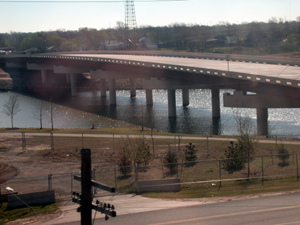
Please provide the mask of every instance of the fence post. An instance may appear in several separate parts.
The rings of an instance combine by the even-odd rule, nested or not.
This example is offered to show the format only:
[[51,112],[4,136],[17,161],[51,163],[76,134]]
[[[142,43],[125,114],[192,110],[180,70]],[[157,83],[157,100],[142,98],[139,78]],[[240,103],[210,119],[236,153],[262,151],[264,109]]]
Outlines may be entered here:
[[[93,168],[93,174],[92,172],[93,176],[93,180],[96,180],[96,170],[97,169]],[[96,193],[97,194],[96,188],[97,189],[96,187],[93,187],[94,193],[94,197]]]
[[296,161],[297,175],[297,181],[299,181],[299,176],[298,163],[298,154],[296,154]]
[[52,174],[49,174],[48,177],[48,191],[52,190]]
[[84,144],[83,143],[84,143],[83,138],[83,134],[82,132],[82,150],[84,148]]
[[[277,139],[277,135],[275,136],[276,140],[276,153],[278,156],[278,150]],[[276,157],[278,157],[277,155]]]
[[179,164],[178,166],[179,163],[177,161],[177,179],[179,176]]
[[220,188],[222,183],[221,182],[221,178],[222,180],[221,175],[221,160],[219,160],[219,180],[220,180],[219,184],[219,188]]
[[114,132],[113,134],[113,153],[114,151]]
[[26,145],[25,132],[22,132],[22,150],[25,151],[26,149]]
[[138,166],[135,166],[135,179],[137,182],[138,178]]
[[116,167],[114,167],[114,171],[115,181],[115,189],[117,189],[117,182],[116,171]]
[[51,150],[54,151],[54,145],[53,134],[54,133],[50,132],[51,146]]
[[207,155],[209,155],[209,138],[207,134]]
[[262,187],[264,184],[264,168],[263,155],[262,158]]
[[176,136],[174,134],[174,138],[175,148],[175,152],[177,148]]
[[0,186],[0,207],[2,207],[2,199],[1,188],[1,184]]
[[71,199],[73,197],[72,192],[73,194],[73,173],[71,171]]
[[154,140],[152,132],[151,134],[152,145],[153,151],[153,157],[155,160],[155,153]]

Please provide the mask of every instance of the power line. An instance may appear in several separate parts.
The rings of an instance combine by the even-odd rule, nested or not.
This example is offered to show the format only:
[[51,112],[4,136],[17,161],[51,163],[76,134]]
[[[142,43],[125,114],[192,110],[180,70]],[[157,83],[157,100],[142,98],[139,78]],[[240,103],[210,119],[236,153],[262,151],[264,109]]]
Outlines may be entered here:
[[[4,0],[0,0],[0,3],[122,3],[125,1],[119,0],[112,1],[104,0],[92,0],[84,1],[80,0],[76,1],[72,0],[68,1],[56,1],[51,0],[47,1],[41,0],[33,1],[35,0],[23,0],[25,1],[19,0],[14,0],[10,1]],[[190,1],[188,0],[138,0],[134,2],[138,2],[144,3],[148,2],[177,2]]]

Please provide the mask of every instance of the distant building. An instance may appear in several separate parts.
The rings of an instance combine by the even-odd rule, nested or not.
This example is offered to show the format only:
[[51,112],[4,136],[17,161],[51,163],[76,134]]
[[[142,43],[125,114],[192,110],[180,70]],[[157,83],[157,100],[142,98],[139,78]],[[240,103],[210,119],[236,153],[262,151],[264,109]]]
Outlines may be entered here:
[[46,52],[48,53],[55,52],[59,52],[59,49],[54,46],[49,46],[51,47],[47,47]]
[[37,48],[31,48],[26,50],[25,49],[26,54],[37,54],[41,53],[39,49]]
[[119,47],[123,44],[119,42],[116,40],[105,40],[107,41],[102,41],[100,46],[100,50],[116,50],[121,48]]
[[8,47],[1,47],[0,50],[0,55],[4,55],[13,54],[11,53],[15,51],[15,49],[14,48]]
[[206,47],[223,47],[225,44],[225,40],[221,39],[208,39],[206,42]]
[[142,49],[157,49],[157,44],[153,43],[150,39],[146,37],[142,37],[138,42],[139,42],[139,48]]
[[9,74],[4,71],[0,68],[0,88],[1,92],[3,90],[7,91],[12,89],[12,86],[13,82]]
[[235,46],[237,43],[237,38],[235,37],[226,37],[225,44],[228,46]]

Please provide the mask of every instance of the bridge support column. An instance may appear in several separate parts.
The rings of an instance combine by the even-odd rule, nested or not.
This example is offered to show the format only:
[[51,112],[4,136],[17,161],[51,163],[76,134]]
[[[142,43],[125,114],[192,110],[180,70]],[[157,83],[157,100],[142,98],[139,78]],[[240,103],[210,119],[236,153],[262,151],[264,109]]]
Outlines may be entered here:
[[77,79],[76,74],[72,73],[70,74],[71,82],[71,96],[77,96]]
[[47,71],[45,70],[41,70],[42,84],[45,84],[47,81]]
[[110,105],[116,105],[116,96],[115,83],[115,79],[109,79],[109,93],[110,101]]
[[212,117],[215,118],[220,118],[220,96],[219,89],[211,89],[211,93],[212,105]]
[[152,89],[146,89],[146,104],[149,105],[153,105],[153,98]]
[[267,136],[268,134],[268,109],[266,108],[258,108],[256,109],[257,113],[257,131],[258,135],[263,135]]
[[183,105],[185,106],[189,105],[189,89],[182,89],[182,97]]
[[101,97],[106,97],[106,80],[105,79],[101,79],[100,82]]
[[168,113],[169,117],[176,117],[176,99],[175,90],[169,89],[168,90]]
[[70,75],[71,77],[70,73],[67,73],[66,76],[66,83],[70,83],[71,81]]
[[136,97],[136,86],[135,79],[134,78],[130,78],[130,92],[131,98]]

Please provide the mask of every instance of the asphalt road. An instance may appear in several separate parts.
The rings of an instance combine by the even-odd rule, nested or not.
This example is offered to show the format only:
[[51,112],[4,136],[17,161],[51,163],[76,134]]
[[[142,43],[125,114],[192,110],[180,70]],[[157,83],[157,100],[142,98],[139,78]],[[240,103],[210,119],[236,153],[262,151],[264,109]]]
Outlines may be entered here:
[[232,72],[244,73],[247,74],[260,75],[268,77],[282,78],[286,79],[299,80],[300,71],[299,67],[280,65],[250,63],[230,61],[229,68],[227,61],[190,58],[172,57],[145,56],[137,55],[123,55],[101,54],[59,54],[62,56],[75,57],[79,57],[100,58],[113,60],[124,61],[133,61],[143,63],[147,63],[160,64],[165,65],[167,69],[169,65],[176,66],[190,67],[193,68],[206,69],[224,71],[228,71],[228,69]]
[[[130,214],[118,216],[115,218],[111,218],[107,221],[102,218],[96,219],[94,224],[119,225],[168,225],[177,224],[184,225],[188,224],[191,225],[198,224],[213,225],[217,224],[228,225],[242,224],[271,225],[269,224],[277,225],[300,224],[300,193],[295,193],[285,195],[265,197],[242,200],[217,203],[207,204],[169,209],[146,212]],[[72,223],[63,223],[70,225],[80,224],[80,222],[74,222]]]

